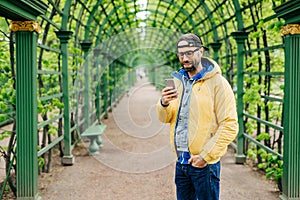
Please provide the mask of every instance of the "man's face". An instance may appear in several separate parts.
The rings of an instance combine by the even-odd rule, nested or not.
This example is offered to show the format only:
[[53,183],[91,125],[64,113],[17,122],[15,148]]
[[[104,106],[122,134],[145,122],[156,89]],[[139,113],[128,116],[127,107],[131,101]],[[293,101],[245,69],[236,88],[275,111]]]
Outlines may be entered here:
[[[178,52],[177,53],[179,60],[183,67],[187,72],[191,72],[195,71],[201,60],[203,49],[202,47],[180,47],[182,48],[178,48]],[[177,46],[181,46],[188,45],[188,42],[186,41],[180,41]]]

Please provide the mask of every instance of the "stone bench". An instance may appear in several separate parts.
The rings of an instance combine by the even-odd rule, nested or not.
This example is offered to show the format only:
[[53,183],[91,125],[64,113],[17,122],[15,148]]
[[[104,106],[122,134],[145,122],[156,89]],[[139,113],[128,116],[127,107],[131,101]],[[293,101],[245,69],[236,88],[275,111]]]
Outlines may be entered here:
[[86,137],[89,138],[90,142],[89,149],[90,155],[95,155],[99,154],[99,150],[101,146],[102,148],[102,141],[101,136],[105,129],[106,129],[106,125],[102,124],[100,125],[95,125],[91,126],[84,131],[81,135],[82,137]]

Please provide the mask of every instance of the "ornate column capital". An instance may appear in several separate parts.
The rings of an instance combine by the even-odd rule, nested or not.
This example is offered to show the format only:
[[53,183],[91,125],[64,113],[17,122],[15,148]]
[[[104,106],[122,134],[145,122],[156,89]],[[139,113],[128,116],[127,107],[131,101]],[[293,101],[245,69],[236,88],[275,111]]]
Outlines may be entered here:
[[41,32],[41,28],[39,23],[35,21],[12,21],[12,23],[10,25],[10,30],[14,32],[21,31],[26,31],[35,32],[39,34]]
[[62,31],[55,31],[56,34],[59,39],[60,39],[61,43],[67,43],[69,39],[71,39],[73,32],[71,31],[66,31],[60,30]]
[[211,46],[213,48],[214,52],[216,52],[220,50],[222,43],[218,42],[212,42],[214,43],[210,43],[209,46]]
[[89,51],[92,44],[92,42],[88,41],[84,41],[80,43],[82,50],[86,52]]
[[300,34],[300,24],[288,24],[284,26],[283,26],[280,31],[282,37],[283,36],[290,34],[294,35],[295,34]]
[[249,32],[239,31],[235,31],[237,32],[232,32],[231,35],[237,42],[238,43],[244,43],[245,39],[247,39],[249,34]]

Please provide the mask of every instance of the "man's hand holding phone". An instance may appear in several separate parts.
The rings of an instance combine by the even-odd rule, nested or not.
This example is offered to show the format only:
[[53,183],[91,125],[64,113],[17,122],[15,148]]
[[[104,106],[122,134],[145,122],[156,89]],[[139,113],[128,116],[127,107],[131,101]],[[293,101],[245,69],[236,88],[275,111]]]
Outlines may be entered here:
[[175,84],[173,79],[165,79],[165,83],[166,87],[162,90],[162,96],[161,100],[163,105],[167,106],[171,100],[176,99],[178,97],[178,93],[176,87],[175,89]]

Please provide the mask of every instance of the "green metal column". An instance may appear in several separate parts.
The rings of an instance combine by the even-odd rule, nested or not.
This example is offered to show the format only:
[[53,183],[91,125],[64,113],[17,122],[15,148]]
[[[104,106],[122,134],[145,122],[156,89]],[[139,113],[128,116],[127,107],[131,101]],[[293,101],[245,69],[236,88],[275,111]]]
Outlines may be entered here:
[[108,70],[109,78],[108,82],[109,92],[109,112],[113,111],[112,110],[113,98],[113,90],[115,89],[114,80],[115,82],[114,77],[114,70],[113,63],[111,63],[108,68],[109,72]]
[[300,79],[300,24],[298,24],[298,34],[294,35],[285,35],[285,67],[284,102],[284,149],[283,153],[284,159],[283,184],[283,199],[300,199],[300,131],[300,87],[299,81]]
[[214,53],[213,56],[214,60],[218,63],[219,55],[218,56],[219,52],[219,51],[221,47],[222,43],[216,42],[212,43],[210,43],[210,45],[213,49]]
[[62,159],[62,164],[67,165],[73,165],[74,163],[74,158],[72,154],[71,134],[70,127],[70,113],[69,86],[69,82],[68,77],[69,79],[68,64],[68,43],[69,39],[71,39],[73,33],[70,31],[57,31],[56,34],[57,36],[60,40],[61,45],[62,63],[62,90],[63,94],[64,112],[63,114],[64,118],[64,155]]
[[118,67],[118,63],[114,63],[113,67],[112,65],[113,69],[113,84],[114,90],[112,92],[112,105],[115,105],[117,99],[118,91],[119,93],[119,88],[117,84],[118,70],[119,72]]
[[14,21],[11,25],[11,30],[16,31],[15,35],[16,39],[16,114],[16,120],[17,124],[16,128],[17,138],[17,147],[16,151],[17,157],[17,200],[25,200],[39,199],[38,192],[38,183],[37,146],[38,146],[37,139],[37,81],[37,32],[39,32],[40,27],[38,23],[33,21],[23,21],[25,22]]
[[100,122],[101,109],[100,102],[101,98],[100,97],[101,80],[99,72],[99,61],[100,49],[96,49],[98,48],[94,49],[94,67],[96,67],[96,80],[97,84],[96,86],[96,90],[95,97],[96,95],[95,103],[97,120]]
[[244,134],[243,115],[244,106],[243,99],[243,88],[244,82],[243,78],[244,74],[243,75],[244,67],[244,49],[245,39],[247,39],[249,33],[241,31],[231,33],[232,37],[236,40],[238,48],[237,53],[237,112],[238,116],[239,130],[237,138],[237,152],[235,155],[235,163],[238,164],[242,164],[246,161],[246,157],[244,153],[244,141],[243,132]]
[[132,68],[131,73],[132,82],[132,86],[134,86],[137,80],[136,77],[136,72],[135,68]]
[[147,76],[148,76],[150,83],[153,83],[152,76],[152,67],[149,67]]
[[104,107],[104,119],[107,119],[108,117],[108,83],[107,85],[108,81],[108,71],[109,67],[106,67],[105,71],[104,72],[102,77],[103,79],[103,88],[102,86],[103,91]]
[[300,125],[300,83],[300,19],[300,1],[290,1],[274,9],[280,18],[281,17],[285,19],[286,26],[282,27],[281,34],[284,38],[285,56],[285,61],[284,106],[284,140],[283,163],[284,161],[282,184],[283,194],[279,197],[283,200],[300,200]]
[[154,66],[154,85],[157,89],[158,85],[158,81],[159,83],[158,78],[158,70],[157,66]]
[[128,91],[133,85],[132,76],[132,72],[133,70],[131,66],[129,69],[128,67]]
[[85,125],[85,129],[87,129],[88,128],[90,124],[89,119],[89,112],[90,108],[89,103],[89,63],[87,58],[88,56],[89,50],[92,44],[91,42],[87,41],[80,43],[81,47],[84,52],[84,88],[84,111]]
[[121,71],[122,72],[121,64],[117,63],[117,67],[115,71],[115,84],[117,89],[114,91],[116,91],[118,92],[114,93],[115,103],[114,101],[114,106],[116,106],[116,103],[119,102],[119,98],[122,94],[122,87],[124,86],[121,86],[122,83],[125,84],[124,82],[124,78],[120,80],[120,78],[118,78],[122,75]]

